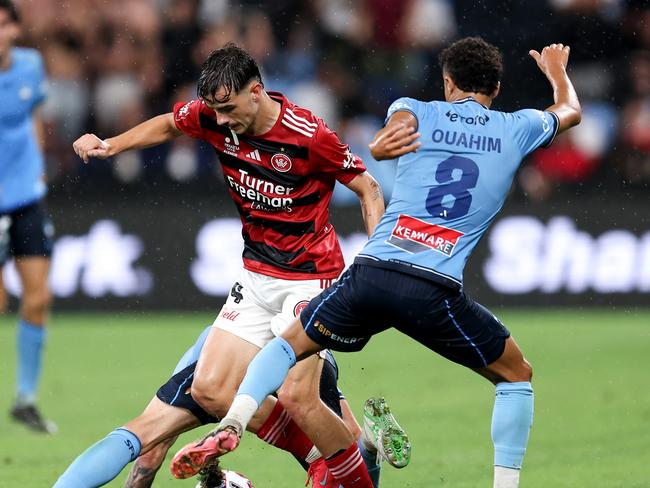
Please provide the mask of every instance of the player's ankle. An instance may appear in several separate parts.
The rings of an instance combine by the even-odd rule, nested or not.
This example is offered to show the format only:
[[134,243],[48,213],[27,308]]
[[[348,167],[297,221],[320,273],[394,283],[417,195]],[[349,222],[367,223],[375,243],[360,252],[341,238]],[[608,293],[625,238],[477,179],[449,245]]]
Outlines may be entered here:
[[504,467],[494,465],[494,483],[493,488],[518,488],[519,486],[520,469]]

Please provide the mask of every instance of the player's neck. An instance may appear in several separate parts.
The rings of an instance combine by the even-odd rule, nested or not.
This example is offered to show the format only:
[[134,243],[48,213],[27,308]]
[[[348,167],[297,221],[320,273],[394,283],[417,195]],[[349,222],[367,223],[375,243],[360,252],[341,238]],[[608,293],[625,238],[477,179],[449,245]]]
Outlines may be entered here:
[[4,71],[8,70],[11,66],[11,52],[12,51],[8,50],[4,53],[0,54],[0,71]]
[[255,121],[251,126],[249,132],[254,135],[260,135],[265,133],[272,129],[280,115],[281,109],[281,104],[270,97],[266,91],[264,91],[260,99],[260,106],[258,114]]
[[468,92],[457,90],[449,97],[447,101],[451,103],[468,98],[472,98],[473,99],[482,105],[488,108],[490,107],[493,99],[489,96],[481,93],[473,92]]

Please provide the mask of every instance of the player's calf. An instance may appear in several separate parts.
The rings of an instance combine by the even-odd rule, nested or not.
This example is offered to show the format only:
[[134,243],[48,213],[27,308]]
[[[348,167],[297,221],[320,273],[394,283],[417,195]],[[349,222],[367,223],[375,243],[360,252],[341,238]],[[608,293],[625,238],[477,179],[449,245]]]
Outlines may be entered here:
[[177,439],[177,435],[161,442],[144,454],[142,454],[136,459],[127,479],[124,488],[150,488],[159,469],[162,464],[169,449]]

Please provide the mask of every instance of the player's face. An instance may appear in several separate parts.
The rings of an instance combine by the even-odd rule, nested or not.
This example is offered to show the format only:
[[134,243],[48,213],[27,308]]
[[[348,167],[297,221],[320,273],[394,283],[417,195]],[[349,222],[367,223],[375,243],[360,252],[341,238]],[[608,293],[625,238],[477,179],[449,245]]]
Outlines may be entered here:
[[218,124],[226,126],[236,133],[241,134],[245,133],[253,124],[257,115],[259,107],[259,95],[262,87],[259,82],[254,81],[243,87],[238,93],[231,93],[229,98],[225,101],[217,102],[217,100],[221,100],[227,95],[227,90],[222,87],[217,90],[213,100],[203,99],[204,103],[215,112]]
[[9,14],[6,10],[0,9],[0,57],[5,57],[17,38],[19,33],[19,27],[17,23],[12,20]]

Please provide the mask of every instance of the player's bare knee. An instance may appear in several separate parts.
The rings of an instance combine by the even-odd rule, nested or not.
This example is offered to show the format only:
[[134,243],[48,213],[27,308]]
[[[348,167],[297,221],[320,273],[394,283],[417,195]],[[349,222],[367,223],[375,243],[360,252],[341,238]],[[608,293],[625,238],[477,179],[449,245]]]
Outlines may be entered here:
[[191,388],[191,393],[192,397],[201,407],[212,415],[219,417],[225,416],[232,402],[235,392],[221,387],[217,384],[208,381],[195,378]]
[[300,423],[305,417],[309,411],[316,407],[315,403],[310,400],[301,390],[293,388],[281,388],[278,392],[278,399],[288,413],[295,422]]
[[48,312],[52,301],[51,293],[45,287],[44,289],[26,294],[23,298],[21,305],[22,316],[31,323],[40,324],[44,324]]
[[522,358],[522,360],[515,365],[510,369],[502,375],[505,381],[510,382],[530,382],[532,379],[532,366],[526,359]]

